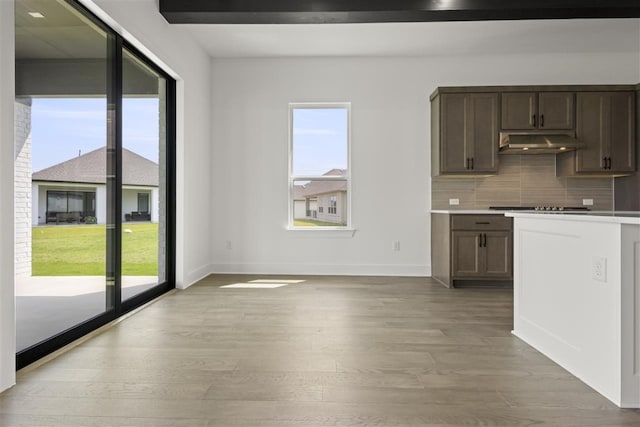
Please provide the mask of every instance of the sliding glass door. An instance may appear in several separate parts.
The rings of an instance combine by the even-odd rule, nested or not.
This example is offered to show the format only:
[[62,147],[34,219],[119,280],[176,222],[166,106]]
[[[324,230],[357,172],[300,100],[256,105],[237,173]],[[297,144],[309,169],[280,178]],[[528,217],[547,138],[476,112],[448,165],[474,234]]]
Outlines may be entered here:
[[140,56],[125,47],[122,52],[123,62],[123,113],[122,162],[123,170],[122,193],[122,218],[123,222],[122,245],[122,299],[126,300],[163,282],[166,278],[166,190],[167,186],[166,177],[158,164],[166,164],[167,155],[166,114],[166,79],[156,71]]
[[174,174],[174,81],[110,29],[72,0],[16,0],[15,204],[16,232],[16,286],[18,367],[22,367],[166,291],[173,287]]

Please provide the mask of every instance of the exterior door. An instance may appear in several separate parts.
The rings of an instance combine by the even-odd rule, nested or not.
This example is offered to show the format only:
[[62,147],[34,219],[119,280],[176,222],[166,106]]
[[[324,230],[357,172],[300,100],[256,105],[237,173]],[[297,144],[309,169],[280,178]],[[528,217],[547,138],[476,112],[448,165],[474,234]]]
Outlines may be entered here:
[[125,301],[163,284],[166,279],[166,262],[167,228],[166,223],[167,197],[167,171],[161,166],[167,163],[167,136],[165,123],[167,115],[167,81],[152,65],[130,47],[122,47],[123,67],[123,83],[124,91],[122,99],[123,114],[122,155],[122,166],[124,177],[136,177],[138,182],[123,182],[121,193],[122,206],[126,206],[127,194],[127,185],[146,185],[154,188],[150,191],[137,191],[137,213],[131,215],[135,222],[127,223],[127,228],[123,230],[121,251],[122,285],[121,299]]
[[149,194],[147,193],[138,193],[138,212],[140,213],[145,212],[143,213],[148,213],[149,211]]
[[[16,190],[16,241],[16,364],[19,369],[74,341],[175,287],[174,269],[175,119],[175,82],[125,41],[122,37],[74,1],[32,1],[15,0],[15,58],[21,65],[16,70],[16,93],[15,106],[16,150],[14,183]],[[122,226],[123,195],[125,187],[134,206],[137,189],[149,188],[146,209],[152,211],[157,198],[160,214],[155,224],[142,224],[140,230]],[[45,8],[46,19],[34,19],[29,15],[35,3]]]

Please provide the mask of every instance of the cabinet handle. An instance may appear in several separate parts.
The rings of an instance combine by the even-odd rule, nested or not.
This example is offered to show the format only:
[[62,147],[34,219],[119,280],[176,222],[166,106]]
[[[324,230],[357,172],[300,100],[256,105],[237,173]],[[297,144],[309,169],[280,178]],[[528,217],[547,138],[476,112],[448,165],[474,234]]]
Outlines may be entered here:
[[610,171],[612,167],[611,162],[611,157],[608,157],[607,160],[608,164],[607,167]]
[[466,169],[468,170],[469,168],[470,160],[471,159],[467,157],[466,159],[466,163],[465,168]]
[[483,247],[486,247],[487,244],[486,233],[483,233]]
[[544,114],[541,114],[540,117],[540,127],[544,127]]
[[603,157],[603,169],[607,169],[607,157]]
[[536,127],[536,116],[534,113],[532,116],[532,123],[533,127]]
[[490,225],[490,222],[486,221],[488,222],[484,222],[476,221],[475,224],[478,225]]
[[471,163],[471,167],[470,167],[473,171],[474,167],[474,159],[472,156],[470,159]]
[[482,248],[482,233],[479,233],[478,238],[478,247]]

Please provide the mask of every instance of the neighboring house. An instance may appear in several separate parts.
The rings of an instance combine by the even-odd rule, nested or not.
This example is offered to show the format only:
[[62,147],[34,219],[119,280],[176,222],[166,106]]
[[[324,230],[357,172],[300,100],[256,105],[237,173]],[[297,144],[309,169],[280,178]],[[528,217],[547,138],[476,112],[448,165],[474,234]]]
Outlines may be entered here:
[[[294,219],[310,219],[333,223],[337,225],[346,225],[347,221],[347,208],[346,204],[347,198],[347,181],[311,181],[303,186],[294,186]],[[346,170],[338,169],[333,169],[323,174],[324,176],[339,175],[343,175]]]
[[[107,196],[106,181],[106,149],[104,147],[33,173],[32,178],[32,225],[56,224],[71,222],[93,222],[91,217],[95,218],[95,222],[102,224],[106,222],[106,200]],[[158,222],[159,190],[158,192],[159,172],[158,164],[126,149],[122,149],[123,173],[122,204],[123,221],[142,220]]]
[[308,200],[305,196],[305,186],[301,185],[294,185],[293,191],[294,197],[293,196],[294,204],[294,219],[303,219],[311,217],[311,212],[307,211],[313,211],[317,210],[317,202]]

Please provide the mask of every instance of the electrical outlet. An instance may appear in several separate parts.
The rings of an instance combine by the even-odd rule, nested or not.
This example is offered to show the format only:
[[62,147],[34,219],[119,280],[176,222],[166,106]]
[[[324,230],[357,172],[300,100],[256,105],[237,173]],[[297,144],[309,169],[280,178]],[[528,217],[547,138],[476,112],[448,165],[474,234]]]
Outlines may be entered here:
[[594,257],[592,265],[592,275],[593,279],[602,282],[606,282],[606,273],[607,259],[604,257]]
[[459,199],[457,198],[450,198],[449,201],[449,205],[459,205]]
[[400,249],[400,242],[396,240],[392,241],[392,250],[395,251],[399,251]]
[[226,240],[226,242],[225,246],[227,250],[231,250],[232,248],[232,242],[230,240]]
[[584,206],[593,206],[594,202],[593,204],[593,199],[583,199],[582,201]]

